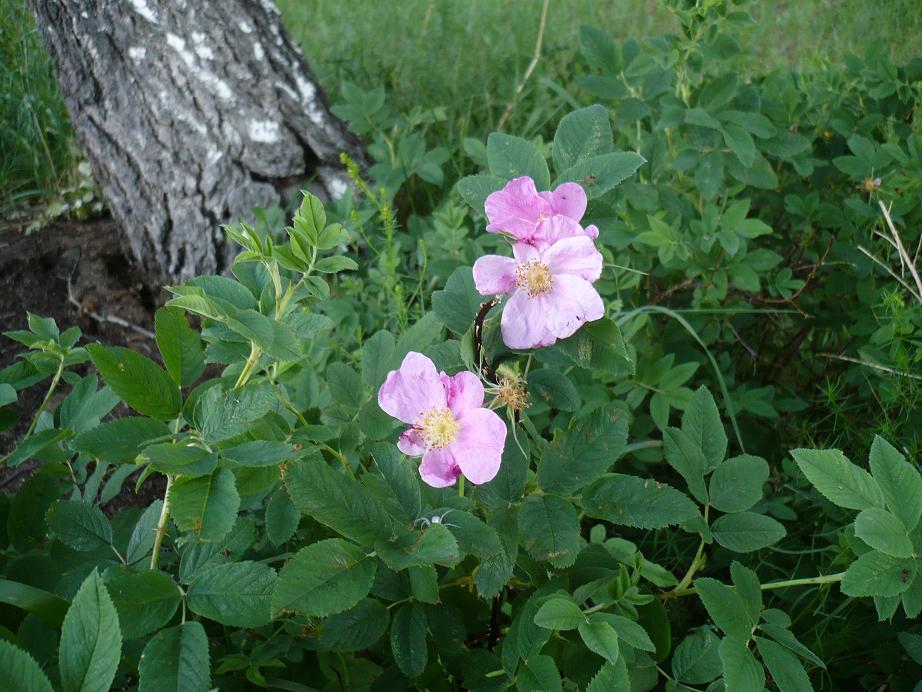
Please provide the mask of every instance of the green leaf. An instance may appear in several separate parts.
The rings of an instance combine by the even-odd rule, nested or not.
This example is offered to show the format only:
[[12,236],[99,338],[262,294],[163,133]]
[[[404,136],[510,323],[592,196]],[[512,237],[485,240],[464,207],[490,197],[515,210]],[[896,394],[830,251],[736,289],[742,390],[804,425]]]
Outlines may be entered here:
[[619,660],[614,664],[606,662],[596,675],[592,679],[586,688],[586,692],[610,692],[614,690],[627,690],[631,689],[631,683],[626,665],[623,657],[619,657]]
[[[609,34],[602,29],[587,25],[581,25],[579,31],[580,46],[583,56],[591,67],[615,74],[621,71],[623,65],[623,61],[620,49]],[[578,113],[589,110],[588,108],[574,112]],[[601,108],[599,105],[590,108]]]
[[907,558],[913,556],[913,545],[905,527],[899,519],[888,511],[877,508],[868,508],[859,513],[855,521],[855,535],[873,548],[894,557],[900,557]]
[[899,632],[898,638],[903,647],[912,659],[918,664],[922,665],[922,635],[915,634],[908,632]]
[[729,637],[744,642],[750,638],[752,627],[757,623],[749,617],[749,613],[741,597],[736,591],[714,579],[706,577],[695,579],[694,584],[701,600],[715,624],[719,628]]
[[458,181],[457,186],[458,192],[467,204],[480,214],[485,215],[484,202],[489,195],[503,188],[506,182],[503,178],[494,175],[480,174],[467,176]]
[[482,303],[488,299],[478,293],[474,284],[471,267],[458,267],[452,273],[448,279],[443,290],[434,291],[431,298],[433,311],[437,319],[450,330],[456,334],[463,334],[472,328],[473,323]]
[[0,639],[0,673],[3,677],[4,683],[11,690],[19,690],[25,692],[53,692],[53,687],[39,665],[30,654],[7,641]]
[[217,466],[217,455],[204,449],[193,442],[175,443],[170,442],[152,445],[145,448],[137,458],[137,464],[148,464],[155,470],[168,475],[180,475],[188,477],[211,475]]
[[166,372],[150,359],[129,349],[118,347],[107,348],[97,344],[89,344],[87,349],[96,367],[108,386],[126,403],[140,414],[159,420],[175,419],[179,414],[182,403],[179,389]]
[[394,659],[401,671],[409,678],[414,678],[420,675],[425,669],[428,662],[428,653],[426,641],[427,633],[427,619],[422,606],[417,603],[410,603],[400,607],[393,619],[391,626],[391,648]]
[[756,660],[744,641],[730,638],[724,638],[719,645],[719,653],[723,667],[724,685],[726,690],[753,691],[760,691],[764,689],[765,681],[764,667]]
[[261,420],[278,405],[275,387],[269,382],[251,382],[238,389],[226,389],[220,384],[207,389],[196,402],[193,415],[193,422],[207,443],[213,444],[239,435]]
[[46,515],[48,525],[57,537],[66,544],[78,551],[90,551],[112,544],[112,528],[108,519],[99,508],[81,501],[62,500],[53,504]]
[[219,469],[213,475],[195,478],[180,478],[173,482],[170,492],[170,501],[173,520],[181,530],[196,533],[201,541],[212,542],[221,540],[232,528],[236,520],[240,499],[235,486],[234,473],[228,469]]
[[885,503],[881,488],[873,478],[863,469],[850,462],[839,450],[820,450],[796,449],[790,452],[803,473],[822,495],[835,504],[844,508],[860,510],[870,507],[884,507]]
[[389,624],[389,610],[375,599],[366,598],[347,611],[332,615],[326,619],[318,641],[321,645],[333,651],[346,652],[361,651],[369,648],[383,636]]
[[382,330],[376,333],[362,343],[362,374],[364,382],[375,391],[383,384],[390,369],[396,342],[394,337],[390,332]]
[[61,685],[64,692],[108,692],[115,676],[121,655],[122,640],[117,611],[98,573],[95,568],[82,584],[74,598],[64,620],[60,640],[59,663]]
[[581,402],[578,391],[569,378],[554,369],[549,368],[531,369],[528,376],[527,388],[532,397],[546,403],[548,407],[573,412],[579,409]]
[[188,606],[193,612],[222,624],[237,627],[258,627],[269,622],[271,618],[271,603],[276,582],[276,573],[272,568],[261,562],[244,561],[217,565],[198,574],[187,588]]
[[703,453],[707,462],[707,469],[711,470],[717,467],[724,459],[727,449],[727,437],[721,420],[719,411],[711,394],[707,388],[701,386],[695,392],[691,400],[687,405],[682,417],[681,430],[691,438]]
[[168,373],[178,386],[190,386],[201,376],[205,364],[201,338],[189,325],[183,310],[175,307],[164,307],[155,312],[155,331],[157,345]]
[[301,512],[345,537],[359,543],[370,545],[377,540],[388,540],[398,534],[393,521],[378,502],[362,484],[333,469],[318,455],[311,455],[292,464],[285,471],[284,480],[292,500]]
[[547,190],[550,184],[550,176],[546,162],[538,150],[529,142],[521,138],[501,133],[494,132],[489,135],[487,142],[487,154],[490,173],[506,180],[526,176],[533,178],[537,190]]
[[[788,629],[776,624],[769,624],[764,622],[760,625],[760,629],[770,636],[772,639],[786,648],[796,653],[800,657],[810,661],[819,667],[826,668],[821,659],[800,642],[796,638]],[[766,610],[762,617],[771,611]]]
[[543,603],[534,616],[534,623],[546,629],[557,630],[575,630],[579,625],[587,623],[587,619],[579,607],[571,598],[553,597]]
[[780,692],[801,692],[814,689],[799,659],[778,643],[759,637],[755,637],[755,641],[761,656]]
[[272,598],[272,611],[274,615],[297,613],[309,616],[325,616],[352,608],[367,595],[375,578],[376,562],[358,547],[341,539],[326,539],[301,549],[285,565],[280,572]]
[[[553,157],[556,170],[563,171],[593,156],[608,153],[613,149],[613,139],[611,126],[607,109],[600,105],[596,104],[569,113],[560,120],[554,137],[553,148]],[[599,30],[584,26],[580,30],[581,39],[586,38],[588,32],[598,32],[605,37],[592,43],[597,47],[610,46],[612,52],[607,56],[613,58],[617,49],[609,36]]]
[[761,585],[755,572],[747,568],[737,561],[732,561],[731,566],[731,578],[736,592],[740,597],[746,608],[750,621],[755,622],[759,621],[762,608],[762,598]]
[[138,666],[140,675],[139,692],[205,692],[211,688],[208,639],[202,624],[196,621],[187,621],[179,626],[160,631],[145,646]]
[[722,665],[718,649],[720,640],[709,627],[702,627],[692,632],[677,646],[672,659],[672,667],[673,675],[678,681],[692,685],[709,683],[722,673]]
[[281,463],[292,459],[295,455],[292,445],[285,442],[262,440],[252,440],[221,451],[221,455],[224,462],[231,467],[246,468],[274,467]]
[[412,597],[419,602],[431,604],[436,604],[440,602],[437,570],[434,566],[426,565],[421,565],[408,568],[408,572]]
[[563,171],[554,183],[554,188],[565,182],[577,182],[583,186],[589,199],[598,198],[635,173],[646,161],[642,156],[633,152],[614,152],[595,156],[577,163]]
[[0,407],[5,406],[16,401],[18,397],[16,391],[12,385],[4,382],[5,383],[0,383]]
[[632,647],[643,651],[654,652],[656,648],[645,629],[635,621],[619,615],[601,612],[593,614],[590,618],[591,621],[604,621],[612,627],[620,639]]
[[137,522],[130,537],[125,558],[129,565],[133,565],[150,554],[155,539],[156,529],[163,506],[163,500],[155,500],[151,505],[147,507]]
[[537,560],[550,562],[557,567],[566,567],[573,564],[580,549],[579,521],[576,510],[572,504],[561,498],[551,495],[530,494],[519,509],[518,522],[522,544],[531,556]]
[[703,504],[708,504],[708,492],[703,479],[708,467],[708,462],[703,452],[695,441],[681,429],[667,426],[663,431],[663,445],[664,455],[667,461],[685,480],[692,495]]
[[902,454],[880,436],[875,436],[869,455],[869,462],[872,474],[881,489],[888,509],[901,521],[908,531],[912,531],[917,525],[922,514],[922,477],[916,468],[906,460]]
[[0,578],[0,603],[4,603],[37,615],[46,622],[56,627],[60,626],[63,621],[69,605],[67,601],[52,593],[21,583]]
[[416,520],[420,514],[422,501],[418,473],[413,462],[403,457],[393,443],[372,445],[370,450],[374,462],[405,513],[409,520]]
[[727,145],[739,160],[741,164],[747,168],[753,165],[756,154],[756,150],[754,142],[750,134],[744,129],[735,125],[725,125],[723,128],[723,134],[724,140]]
[[582,502],[585,513],[591,517],[606,520],[615,524],[647,529],[658,529],[688,521],[699,514],[694,504],[687,496],[668,485],[651,480],[620,474],[613,474],[592,484],[584,492]]
[[518,671],[516,675],[516,686],[517,692],[560,692],[562,688],[561,677],[554,660],[551,656],[543,655],[535,655],[529,657]]
[[747,185],[762,189],[775,189],[778,185],[778,178],[768,161],[757,150],[753,165],[749,167],[744,166],[736,157],[728,157],[727,170],[733,178]]
[[343,363],[335,362],[328,366],[325,373],[331,396],[333,400],[352,412],[358,411],[365,399],[365,393],[361,377],[354,369]]
[[724,154],[720,151],[713,151],[707,154],[700,156],[694,177],[695,183],[702,198],[709,202],[715,199],[722,188],[724,183]]
[[710,505],[723,512],[740,512],[748,509],[762,499],[763,487],[769,476],[769,467],[766,461],[762,458],[744,454],[727,460],[719,465],[709,480]]
[[280,546],[289,540],[294,534],[299,524],[301,515],[292,502],[285,488],[281,487],[274,492],[266,507],[265,519],[267,536],[273,545]]
[[349,257],[341,256],[332,256],[321,259],[315,263],[314,270],[321,273],[338,273],[344,271],[354,271],[358,269],[358,265],[355,260]]
[[583,622],[578,625],[578,631],[587,648],[613,664],[618,660],[620,652],[618,642],[618,636],[613,628],[608,623],[604,622]]
[[711,531],[714,538],[720,545],[735,552],[751,552],[772,545],[785,537],[786,531],[782,525],[774,519],[767,516],[746,511],[721,516],[711,524]]
[[627,415],[619,409],[607,408],[596,411],[587,419],[577,422],[574,427],[556,438],[552,444],[545,448],[538,470],[539,483],[546,492],[564,494],[574,493],[600,477],[609,470],[621,454],[627,442],[628,426]]
[[434,524],[423,531],[411,530],[404,530],[395,539],[387,541],[378,541],[374,544],[376,552],[389,568],[398,571],[409,567],[441,564],[447,566],[452,566],[458,563],[462,557],[455,537],[444,525]]
[[139,572],[128,571],[119,566],[107,569],[103,576],[104,582],[118,613],[124,639],[135,639],[143,637],[159,629],[169,622],[179,606],[181,599],[179,587],[168,574],[159,571]]
[[916,566],[914,561],[890,556],[876,550],[872,550],[858,557],[845,572],[841,584],[841,591],[847,595],[855,597],[866,596],[897,596],[909,588],[915,575]]
[[5,465],[13,467],[17,466],[23,462],[38,456],[72,435],[72,431],[48,428],[32,434],[19,444],[5,459]]
[[74,446],[76,450],[111,464],[120,464],[133,463],[143,443],[149,440],[165,437],[171,433],[169,428],[164,422],[142,417],[127,417],[108,422],[80,434],[74,440]]

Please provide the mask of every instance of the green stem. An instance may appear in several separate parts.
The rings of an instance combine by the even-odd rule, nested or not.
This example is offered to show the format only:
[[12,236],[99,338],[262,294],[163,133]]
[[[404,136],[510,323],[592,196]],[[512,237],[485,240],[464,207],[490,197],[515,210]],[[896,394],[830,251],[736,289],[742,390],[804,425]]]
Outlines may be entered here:
[[155,572],[158,568],[159,556],[163,539],[165,535],[170,514],[169,498],[173,477],[167,474],[167,482],[161,514],[159,519],[151,557],[150,569]]
[[62,375],[64,367],[64,360],[62,356],[55,374],[51,382],[48,390],[26,432],[23,439],[24,440],[30,436],[34,430],[41,415],[45,409],[49,402],[58,385]]
[[239,376],[235,384],[235,389],[240,389],[245,385],[252,375],[262,353],[262,349],[255,342],[251,342],[251,351]]
[[[697,549],[696,553],[688,570],[676,587],[668,593],[678,592],[686,589],[691,582],[695,574],[703,565],[703,552],[705,544],[704,538],[702,538]],[[704,523],[708,524],[709,505],[705,505],[704,516]]]
[[462,497],[464,496],[465,484],[465,478],[462,474],[458,478],[458,495]]
[[[841,572],[828,575],[822,575],[814,577],[788,580],[767,583],[760,586],[762,591],[800,586],[819,585],[833,583],[841,581],[845,573]],[[681,589],[677,589],[658,595],[659,600],[663,600],[697,594],[698,590],[695,588],[685,588]]]

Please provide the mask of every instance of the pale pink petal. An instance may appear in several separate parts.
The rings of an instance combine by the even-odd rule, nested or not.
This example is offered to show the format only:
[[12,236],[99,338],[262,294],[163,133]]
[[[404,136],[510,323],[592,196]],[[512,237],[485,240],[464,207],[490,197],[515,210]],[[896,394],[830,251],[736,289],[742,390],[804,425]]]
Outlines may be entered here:
[[414,423],[421,416],[434,407],[446,407],[446,394],[434,364],[428,357],[416,352],[409,352],[405,357],[399,369],[389,373],[378,394],[378,401],[380,408],[390,415],[406,423]]
[[513,253],[517,263],[526,262],[535,259],[540,259],[540,252],[534,245],[524,242],[518,242],[513,245]]
[[426,450],[426,444],[419,430],[415,428],[408,428],[398,439],[397,446],[400,451],[409,456],[422,456]]
[[552,245],[563,238],[578,237],[585,237],[585,232],[581,225],[569,217],[557,214],[539,222],[530,243],[542,250]]
[[420,465],[419,470],[422,480],[430,486],[438,488],[454,485],[461,471],[449,447],[444,449],[434,449],[426,452]]
[[593,224],[585,227],[584,231],[587,237],[594,240],[599,237],[599,231],[598,227]]
[[457,438],[449,448],[466,478],[474,484],[482,484],[494,479],[499,469],[507,432],[505,422],[494,412],[484,408],[477,408],[466,411],[458,420],[460,427]]
[[539,196],[532,179],[526,176],[510,180],[503,189],[488,196],[485,202],[485,209],[489,222],[486,230],[492,232],[507,232],[517,239],[527,239],[531,237],[537,223],[542,216],[551,216],[551,205]]
[[547,326],[548,313],[544,297],[540,296],[532,298],[525,291],[516,291],[505,305],[501,320],[501,330],[504,342],[510,349],[526,349],[552,345],[556,339]]
[[478,258],[475,262],[473,268],[473,277],[477,291],[482,295],[492,295],[508,293],[513,288],[516,276],[515,271],[517,263],[515,259],[496,255],[488,255]]
[[575,275],[590,282],[597,281],[601,274],[603,263],[603,258],[591,239],[585,236],[565,238],[555,243],[542,253],[542,259],[548,266],[556,283],[559,274]]
[[564,274],[554,276],[552,290],[545,298],[547,308],[545,314],[548,328],[555,337],[562,339],[569,337],[585,323],[603,318],[605,310],[601,297],[589,282],[577,276]]
[[474,373],[467,371],[462,371],[450,378],[450,386],[447,396],[449,407],[456,419],[465,411],[482,407],[485,394],[482,382]]
[[576,183],[570,182],[559,186],[550,194],[551,198],[550,201],[553,213],[566,216],[577,222],[581,220],[585,212],[587,205],[587,197],[583,187]]

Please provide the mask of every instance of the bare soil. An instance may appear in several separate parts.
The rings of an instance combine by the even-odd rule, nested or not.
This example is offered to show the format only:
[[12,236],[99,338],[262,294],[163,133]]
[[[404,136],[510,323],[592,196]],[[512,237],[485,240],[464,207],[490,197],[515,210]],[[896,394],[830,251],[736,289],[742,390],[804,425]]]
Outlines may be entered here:
[[[27,328],[27,312],[54,318],[62,330],[73,325],[79,326],[83,333],[82,343],[100,342],[106,345],[126,346],[156,358],[155,342],[136,329],[99,318],[116,318],[147,331],[153,331],[153,312],[167,296],[155,294],[140,283],[138,269],[123,251],[115,222],[108,218],[86,222],[60,222],[28,235],[12,230],[0,231],[0,332]],[[23,434],[46,392],[46,381],[21,392],[13,411],[20,417],[13,428],[0,432],[0,454],[7,452]],[[126,481],[121,494],[106,505],[108,513],[132,505],[145,506],[163,493],[163,481],[157,473],[142,486],[139,496],[135,495],[132,480]],[[0,489],[9,493],[29,477],[33,464],[28,462],[17,469],[0,468]],[[0,369],[12,363],[25,347],[0,335]],[[116,409],[114,415],[126,415],[129,411]],[[51,409],[59,402],[59,397],[50,404]],[[93,366],[84,366],[82,375]]]

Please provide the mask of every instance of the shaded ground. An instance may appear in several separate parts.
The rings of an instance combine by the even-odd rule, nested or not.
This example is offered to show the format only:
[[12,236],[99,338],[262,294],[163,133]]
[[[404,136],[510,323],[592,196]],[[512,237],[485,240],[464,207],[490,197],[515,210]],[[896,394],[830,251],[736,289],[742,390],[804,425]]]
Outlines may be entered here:
[[[110,218],[88,222],[61,222],[29,235],[13,231],[0,231],[0,333],[14,329],[26,329],[26,311],[55,319],[62,330],[75,324],[83,331],[82,343],[98,341],[107,345],[127,346],[152,356],[156,349],[154,342],[131,327],[96,319],[91,314],[123,320],[148,331],[153,330],[153,310],[163,299],[140,286],[134,265],[122,251],[115,224]],[[26,429],[46,390],[47,383],[41,383],[21,393],[14,410],[20,419],[13,429],[0,432],[0,454],[9,450]],[[162,478],[145,482],[139,496],[135,496],[131,479],[125,482],[122,492],[106,506],[108,512],[132,505],[146,505],[163,493]],[[30,466],[24,465],[16,469],[0,468],[0,489],[10,493],[29,475]],[[0,335],[0,368],[8,366],[25,347]],[[127,413],[116,409],[115,416]]]

